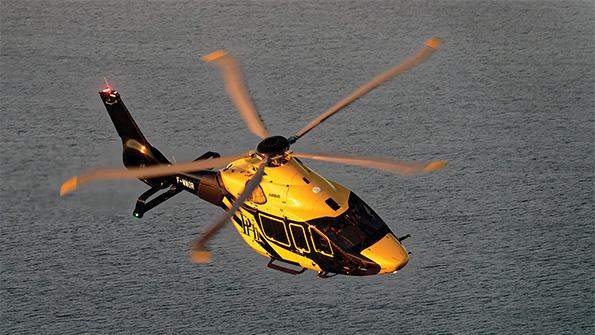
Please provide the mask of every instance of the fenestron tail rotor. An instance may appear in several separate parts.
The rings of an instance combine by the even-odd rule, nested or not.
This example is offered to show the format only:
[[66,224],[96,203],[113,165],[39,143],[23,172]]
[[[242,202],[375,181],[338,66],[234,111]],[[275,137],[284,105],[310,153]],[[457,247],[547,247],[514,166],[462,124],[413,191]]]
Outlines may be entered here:
[[215,221],[208,229],[196,242],[191,255],[192,257],[192,261],[196,263],[203,263],[210,262],[211,258],[210,253],[206,249],[206,243],[221,229],[227,224],[243,204],[252,194],[259,185],[262,180],[264,173],[264,168],[269,162],[268,157],[261,162],[257,171],[249,181],[242,192],[235,201],[232,207]]
[[447,164],[447,161],[443,160],[439,160],[426,163],[414,163],[402,162],[381,158],[357,156],[322,154],[296,153],[291,153],[294,157],[311,159],[335,163],[360,166],[382,170],[402,175],[412,175],[428,173],[444,168]]
[[251,132],[263,139],[270,136],[260,116],[250,98],[244,83],[243,77],[238,63],[236,59],[222,50],[219,50],[202,57],[201,60],[208,62],[215,62],[219,67],[223,73],[227,91],[237,108],[246,124]]
[[388,80],[396,76],[409,70],[415,66],[422,63],[428,59],[434,52],[443,43],[441,39],[434,37],[425,42],[424,46],[414,54],[410,56],[398,65],[375,77],[365,84],[361,86],[351,94],[338,102],[298,131],[295,135],[289,138],[290,143],[293,143],[324,121],[383,83]]
[[162,164],[135,168],[124,168],[104,169],[90,170],[78,176],[73,176],[63,183],[60,188],[60,194],[61,196],[74,191],[78,188],[97,180],[126,179],[140,179],[165,176],[211,168],[228,164],[228,163],[246,156],[246,154],[241,155],[226,156],[212,159],[186,162],[169,165]]

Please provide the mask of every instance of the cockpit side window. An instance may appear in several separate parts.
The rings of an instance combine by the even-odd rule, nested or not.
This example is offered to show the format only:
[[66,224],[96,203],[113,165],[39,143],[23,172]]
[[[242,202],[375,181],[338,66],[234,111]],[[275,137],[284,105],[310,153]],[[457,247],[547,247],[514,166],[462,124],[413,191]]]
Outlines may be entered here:
[[353,247],[358,245],[364,242],[367,236],[358,226],[356,223],[349,221],[346,215],[346,220],[341,222],[335,221],[330,223],[325,231],[329,237],[344,249],[349,250]]
[[378,215],[358,197],[352,192],[349,199],[349,208],[341,215],[335,218],[324,218],[313,220],[311,223],[313,224],[332,241],[341,248],[347,251],[359,251],[377,241],[389,232],[390,230]]
[[369,234],[373,234],[380,230],[382,230],[386,225],[378,215],[364,202],[356,195],[352,193],[348,203],[350,207],[348,211],[346,216],[351,220],[362,223],[361,228]]
[[327,237],[320,233],[316,228],[310,227],[310,230],[313,244],[315,251],[324,255],[331,257],[333,256],[333,253],[332,248],[329,241]]

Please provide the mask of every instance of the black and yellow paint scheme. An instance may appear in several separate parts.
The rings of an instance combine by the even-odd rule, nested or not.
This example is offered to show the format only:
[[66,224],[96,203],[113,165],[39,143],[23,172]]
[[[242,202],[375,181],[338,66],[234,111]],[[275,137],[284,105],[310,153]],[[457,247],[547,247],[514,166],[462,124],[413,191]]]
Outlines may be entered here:
[[[233,225],[246,243],[258,253],[275,261],[284,262],[299,267],[303,270],[296,270],[270,262],[269,267],[293,274],[300,273],[305,269],[317,270],[320,276],[331,274],[368,275],[394,272],[406,265],[409,259],[406,249],[377,214],[354,193],[338,183],[324,178],[303,164],[298,158],[291,157],[278,164],[270,164],[264,168],[264,175],[258,187],[232,218]],[[255,151],[247,156],[231,162],[220,171],[202,170],[162,177],[140,179],[152,188],[139,197],[133,215],[139,218],[152,208],[184,190],[225,209],[230,209],[248,181],[254,176],[262,159]],[[171,164],[159,151],[148,142],[132,118],[118,92],[109,90],[100,92],[104,104],[122,140],[124,164],[129,167]],[[219,157],[218,153],[208,152],[197,160]],[[149,201],[148,198],[163,190],[162,194]]]
[[[325,178],[308,168],[299,158],[315,159],[329,162],[370,167],[406,175],[431,172],[445,166],[447,161],[434,161],[426,164],[391,161],[382,158],[296,153],[289,146],[330,117],[387,80],[425,61],[443,43],[437,38],[431,38],[414,54],[400,64],[377,76],[331,107],[289,138],[270,135],[250,99],[242,81],[238,65],[234,58],[223,51],[216,51],[202,58],[208,62],[216,62],[223,71],[227,90],[250,131],[262,139],[256,149],[246,154],[223,157],[214,152],[207,152],[192,162],[172,163],[157,149],[148,142],[133,119],[118,93],[108,86],[99,93],[106,109],[122,141],[124,169],[91,170],[84,174],[70,178],[61,186],[60,195],[71,192],[78,187],[97,179],[139,179],[151,187],[138,198],[133,214],[138,219],[151,209],[182,191],[186,191],[226,210],[225,214],[212,225],[197,242],[191,258],[198,263],[211,258],[204,244],[230,220],[247,245],[270,260],[268,267],[287,273],[298,274],[308,269],[316,271],[322,278],[337,274],[352,275],[370,275],[396,272],[408,263],[409,256],[401,241],[408,236],[398,238],[375,212],[353,192],[336,182]],[[226,166],[219,170],[212,170],[218,166]]]
[[[367,275],[394,272],[407,264],[408,254],[404,247],[378,215],[353,192],[336,182],[324,178],[307,167],[298,158],[292,158],[280,166],[265,168],[265,175],[258,188],[236,214],[233,218],[234,226],[249,246],[264,256],[320,272],[356,275]],[[247,180],[251,178],[259,161],[255,156],[233,162],[219,172],[219,177],[222,185],[229,194],[223,201],[224,207],[231,207],[234,197],[241,193]]]

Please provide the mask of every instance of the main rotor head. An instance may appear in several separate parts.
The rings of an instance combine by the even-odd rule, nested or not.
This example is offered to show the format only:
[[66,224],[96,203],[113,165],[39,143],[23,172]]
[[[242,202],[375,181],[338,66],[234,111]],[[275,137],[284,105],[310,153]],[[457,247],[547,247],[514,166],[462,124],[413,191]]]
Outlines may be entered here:
[[256,150],[258,154],[268,156],[274,156],[278,155],[283,154],[289,149],[290,145],[288,139],[283,136],[271,136],[262,140],[258,145]]
[[256,154],[262,158],[268,160],[267,166],[272,167],[281,166],[287,163],[289,159],[289,155],[290,143],[286,137],[280,136],[271,136],[262,140],[258,145],[256,150]]

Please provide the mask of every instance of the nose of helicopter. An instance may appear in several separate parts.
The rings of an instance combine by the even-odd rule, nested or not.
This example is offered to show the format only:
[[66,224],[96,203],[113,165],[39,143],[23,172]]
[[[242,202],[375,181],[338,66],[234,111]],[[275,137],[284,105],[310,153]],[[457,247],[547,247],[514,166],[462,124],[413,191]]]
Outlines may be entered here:
[[378,274],[394,272],[404,267],[408,262],[409,258],[407,252],[400,242],[396,239],[392,233],[388,233],[379,241],[365,249],[361,253],[361,254],[379,265],[381,268]]

